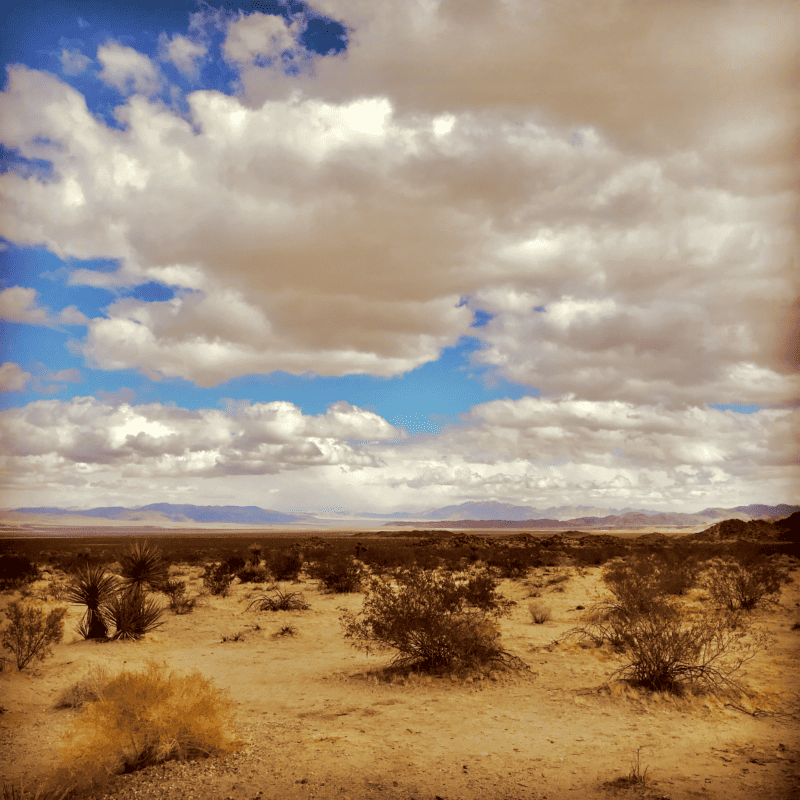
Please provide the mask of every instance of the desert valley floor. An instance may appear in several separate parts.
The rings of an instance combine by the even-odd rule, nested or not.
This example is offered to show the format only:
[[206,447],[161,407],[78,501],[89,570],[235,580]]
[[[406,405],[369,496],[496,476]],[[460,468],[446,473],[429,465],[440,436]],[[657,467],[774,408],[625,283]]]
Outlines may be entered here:
[[[64,638],[51,657],[20,672],[7,666],[0,676],[0,778],[31,785],[58,762],[58,745],[78,710],[53,708],[58,696],[97,664],[110,673],[138,668],[153,660],[180,671],[197,670],[228,691],[235,702],[237,728],[245,743],[237,754],[192,762],[172,762],[118,778],[107,788],[107,797],[124,799],[156,797],[233,800],[366,798],[467,800],[511,798],[545,800],[626,797],[734,800],[784,800],[800,796],[800,744],[798,737],[800,678],[800,584],[797,560],[787,559],[794,581],[783,588],[779,605],[752,611],[756,627],[769,634],[771,646],[747,666],[751,700],[740,704],[710,695],[671,696],[605,683],[618,664],[612,652],[557,640],[580,621],[582,610],[602,595],[601,567],[550,566],[533,568],[526,579],[501,581],[500,592],[517,603],[501,622],[504,644],[530,666],[530,671],[493,673],[465,679],[416,675],[388,680],[381,670],[391,656],[362,654],[344,640],[338,620],[343,609],[360,610],[364,595],[323,593],[308,577],[288,588],[305,593],[308,611],[254,613],[245,607],[265,586],[235,583],[228,597],[209,596],[189,615],[164,614],[165,625],[139,642],[84,642],[74,631],[82,610],[71,606]],[[540,600],[552,607],[552,621],[534,626],[528,608],[531,580],[542,582],[562,573],[570,577],[544,586]],[[187,581],[193,594],[202,590],[202,565],[171,564],[171,573]],[[646,786],[625,781],[638,755]],[[21,595],[19,591],[0,594],[0,608]],[[275,636],[287,623],[296,626],[296,636]],[[700,604],[701,589],[693,589],[685,602]]]

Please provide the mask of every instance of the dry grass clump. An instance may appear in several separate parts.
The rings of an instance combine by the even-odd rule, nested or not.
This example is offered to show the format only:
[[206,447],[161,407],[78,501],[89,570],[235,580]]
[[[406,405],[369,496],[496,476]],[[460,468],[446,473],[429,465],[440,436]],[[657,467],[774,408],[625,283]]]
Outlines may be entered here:
[[104,689],[110,679],[108,673],[101,667],[93,665],[85,676],[62,691],[54,703],[54,709],[81,708],[88,704],[100,700]]
[[306,601],[305,596],[300,592],[291,592],[282,590],[278,585],[272,585],[266,594],[256,597],[247,607],[248,611],[255,607],[255,611],[307,610],[311,607]]
[[87,705],[75,720],[61,751],[63,765],[53,780],[58,786],[67,784],[73,789],[87,789],[105,784],[111,776],[136,770],[173,759],[187,759],[232,752],[239,742],[233,732],[233,705],[231,700],[198,672],[183,675],[167,671],[165,666],[151,663],[140,672],[122,672],[105,683],[96,702]]
[[548,621],[552,618],[552,608],[540,602],[531,602],[528,606],[532,621],[535,624],[542,624]]

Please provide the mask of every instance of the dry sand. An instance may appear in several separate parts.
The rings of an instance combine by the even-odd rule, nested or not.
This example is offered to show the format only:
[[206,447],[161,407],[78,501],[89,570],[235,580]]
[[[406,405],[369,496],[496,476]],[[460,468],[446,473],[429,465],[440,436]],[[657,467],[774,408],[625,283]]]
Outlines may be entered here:
[[[0,771],[3,779],[33,781],[57,763],[57,747],[76,711],[52,709],[58,695],[97,663],[112,673],[157,661],[179,670],[197,669],[230,692],[237,709],[237,726],[247,745],[233,756],[186,763],[175,762],[118,779],[109,796],[119,798],[303,798],[415,798],[419,800],[497,798],[717,798],[721,800],[774,800],[800,797],[800,745],[797,734],[800,631],[791,628],[800,615],[800,583],[785,586],[780,607],[754,611],[756,626],[770,633],[774,645],[750,664],[747,681],[756,694],[751,715],[714,698],[683,698],[635,691],[621,685],[601,688],[617,663],[609,652],[551,643],[580,620],[578,605],[589,605],[601,589],[599,568],[588,568],[560,585],[564,592],[546,590],[540,600],[553,607],[553,620],[540,626],[530,624],[528,588],[520,581],[502,581],[501,592],[518,603],[501,623],[504,643],[530,665],[531,673],[497,674],[471,682],[429,677],[394,683],[379,682],[374,673],[390,659],[356,652],[343,638],[337,621],[342,608],[359,610],[363,596],[322,594],[310,580],[298,586],[312,607],[306,612],[248,613],[244,607],[263,587],[236,584],[228,598],[209,597],[206,605],[183,617],[166,612],[164,627],[137,643],[94,643],[81,640],[73,631],[81,609],[70,609],[65,638],[47,661],[0,674]],[[647,788],[613,783],[629,774],[638,749]],[[174,568],[199,592],[200,568]],[[287,622],[297,626],[298,636],[275,638],[271,635]],[[222,643],[222,635],[246,631],[244,641]],[[4,593],[1,606],[20,594]]]

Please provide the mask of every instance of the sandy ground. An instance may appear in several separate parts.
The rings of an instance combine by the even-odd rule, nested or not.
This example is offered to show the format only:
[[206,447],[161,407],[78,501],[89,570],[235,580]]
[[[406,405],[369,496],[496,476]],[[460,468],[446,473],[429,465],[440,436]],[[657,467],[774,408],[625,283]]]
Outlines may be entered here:
[[[52,709],[60,692],[98,663],[112,673],[157,661],[179,670],[197,669],[230,692],[237,709],[237,726],[247,745],[234,756],[185,763],[175,762],[120,778],[108,796],[119,798],[164,797],[204,799],[413,798],[417,800],[497,798],[717,798],[721,800],[774,800],[800,797],[800,752],[797,693],[800,686],[800,631],[791,628],[800,615],[800,576],[783,591],[780,607],[753,612],[758,627],[771,633],[773,646],[749,665],[748,683],[756,693],[750,715],[714,698],[676,698],[603,685],[617,664],[610,653],[552,642],[581,619],[577,605],[589,605],[601,589],[599,568],[573,570],[569,581],[545,590],[540,600],[553,607],[553,620],[542,625],[530,624],[528,589],[521,581],[503,581],[501,592],[518,603],[502,624],[504,644],[531,666],[531,673],[495,674],[471,682],[429,677],[389,683],[379,681],[375,672],[390,659],[356,652],[342,637],[338,622],[340,608],[361,609],[362,595],[324,595],[309,581],[290,588],[303,590],[312,609],[304,612],[246,613],[247,600],[263,588],[237,584],[228,598],[209,597],[206,605],[183,617],[165,613],[165,626],[140,642],[99,644],[80,640],[73,630],[81,609],[71,608],[64,641],[45,662],[0,674],[0,774],[4,780],[33,782],[57,763],[57,747],[76,711]],[[646,788],[613,783],[629,774],[638,749]],[[200,568],[174,568],[198,592]],[[272,637],[287,622],[297,626],[297,637]],[[222,643],[222,636],[245,630],[244,641]],[[2,607],[16,595],[7,593],[0,597]]]

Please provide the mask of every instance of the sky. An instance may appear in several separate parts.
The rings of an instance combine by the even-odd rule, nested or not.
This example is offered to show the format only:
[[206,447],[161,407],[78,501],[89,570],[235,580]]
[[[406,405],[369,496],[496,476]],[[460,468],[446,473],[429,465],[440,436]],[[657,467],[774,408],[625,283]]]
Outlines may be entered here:
[[0,365],[3,507],[137,505],[155,502],[252,505],[283,511],[416,511],[474,499],[547,508],[563,505],[684,511],[800,501],[798,338],[798,3],[697,0],[320,0],[316,2],[108,2],[39,0],[0,10],[4,72],[0,100]]

